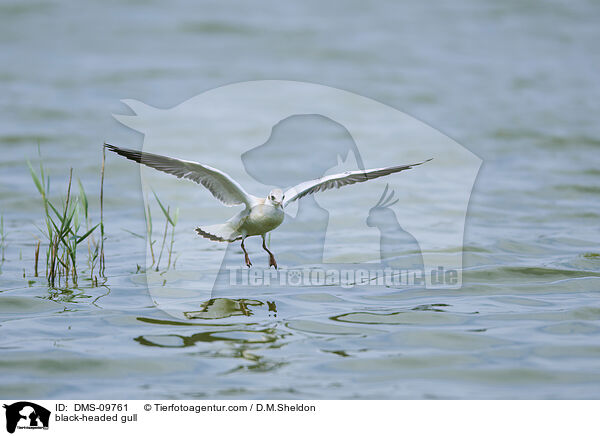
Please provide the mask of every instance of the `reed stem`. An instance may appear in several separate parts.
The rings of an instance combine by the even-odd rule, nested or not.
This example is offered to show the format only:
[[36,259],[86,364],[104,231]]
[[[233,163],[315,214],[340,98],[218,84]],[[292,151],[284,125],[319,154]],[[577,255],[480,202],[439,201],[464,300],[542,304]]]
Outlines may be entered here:
[[104,241],[105,239],[104,227],[103,212],[103,190],[104,178],[105,162],[106,152],[105,147],[102,147],[103,152],[102,155],[101,178],[100,195],[100,227],[101,237],[100,246],[99,269],[99,275],[104,277],[105,269]]
[[35,277],[38,277],[38,268],[39,252],[41,241],[38,241],[36,245],[35,252],[34,274]]

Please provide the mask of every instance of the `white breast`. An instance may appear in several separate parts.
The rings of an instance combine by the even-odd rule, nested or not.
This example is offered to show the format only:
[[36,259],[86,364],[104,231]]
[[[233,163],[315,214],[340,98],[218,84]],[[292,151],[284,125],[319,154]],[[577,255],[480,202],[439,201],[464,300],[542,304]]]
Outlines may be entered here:
[[242,232],[247,234],[248,236],[265,234],[279,226],[283,221],[285,215],[281,207],[276,207],[269,204],[261,204],[253,207],[241,228]]

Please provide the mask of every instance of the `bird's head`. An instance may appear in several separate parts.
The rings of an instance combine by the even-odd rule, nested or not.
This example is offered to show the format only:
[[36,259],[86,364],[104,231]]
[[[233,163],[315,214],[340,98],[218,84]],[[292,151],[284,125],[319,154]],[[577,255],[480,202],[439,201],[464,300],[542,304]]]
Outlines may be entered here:
[[278,189],[273,189],[269,194],[266,201],[277,207],[281,205],[284,199],[284,195],[282,190],[277,188]]

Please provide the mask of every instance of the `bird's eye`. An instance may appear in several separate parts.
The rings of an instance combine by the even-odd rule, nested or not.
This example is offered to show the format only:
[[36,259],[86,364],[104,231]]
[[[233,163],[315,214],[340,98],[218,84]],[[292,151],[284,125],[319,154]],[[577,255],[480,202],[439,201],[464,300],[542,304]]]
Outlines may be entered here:
[[274,196],[272,194],[270,197],[271,200],[274,200]]

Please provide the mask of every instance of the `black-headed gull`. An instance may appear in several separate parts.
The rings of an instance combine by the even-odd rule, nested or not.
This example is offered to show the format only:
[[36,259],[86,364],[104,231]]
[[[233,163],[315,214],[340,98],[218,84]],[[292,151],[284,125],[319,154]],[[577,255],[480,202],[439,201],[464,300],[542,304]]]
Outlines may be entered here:
[[432,160],[430,159],[414,164],[364,170],[348,171],[338,174],[326,176],[301,183],[283,192],[281,189],[273,189],[266,198],[257,197],[246,192],[241,185],[227,174],[215,168],[196,162],[178,159],[130,149],[121,148],[105,143],[107,149],[136,162],[181,178],[186,178],[204,186],[219,200],[227,206],[244,204],[246,208],[224,223],[196,228],[196,232],[203,237],[213,241],[233,242],[241,239],[241,247],[245,256],[245,262],[248,267],[252,265],[244,245],[245,238],[259,234],[262,238],[262,248],[269,253],[269,266],[277,267],[274,255],[265,245],[265,235],[279,226],[284,220],[284,207],[295,200],[314,193],[370,180],[412,168]]

